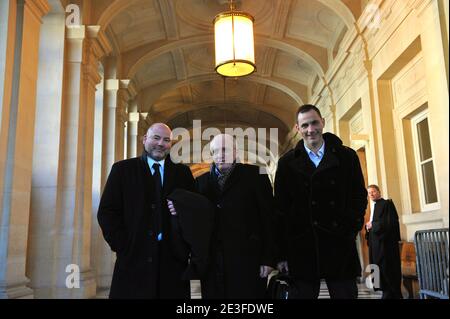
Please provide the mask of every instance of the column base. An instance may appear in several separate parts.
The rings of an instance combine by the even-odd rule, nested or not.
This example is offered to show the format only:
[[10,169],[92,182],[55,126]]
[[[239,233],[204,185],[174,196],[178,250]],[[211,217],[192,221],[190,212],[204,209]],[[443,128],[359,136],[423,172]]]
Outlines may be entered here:
[[91,270],[82,272],[80,274],[80,287],[78,288],[56,287],[54,290],[54,294],[53,298],[64,299],[87,299],[96,298],[96,286],[97,288],[95,277],[92,271]]
[[28,278],[27,280],[17,283],[10,283],[8,284],[4,282],[0,282],[0,299],[34,299],[34,294],[32,289],[26,286],[29,282]]

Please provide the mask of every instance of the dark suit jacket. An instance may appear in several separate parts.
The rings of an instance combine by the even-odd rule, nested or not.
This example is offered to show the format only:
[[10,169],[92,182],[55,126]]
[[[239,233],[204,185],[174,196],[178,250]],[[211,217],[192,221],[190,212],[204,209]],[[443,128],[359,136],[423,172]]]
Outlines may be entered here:
[[361,267],[356,247],[356,236],[363,226],[365,210],[367,203],[367,193],[358,157],[355,151],[343,145],[341,140],[335,135],[326,132],[323,136],[325,141],[325,154],[317,169],[310,159],[304,147],[304,140],[300,141],[294,150],[290,151],[279,160],[275,181],[275,198],[282,220],[282,229],[279,236],[285,235],[280,245],[282,258],[288,261],[290,275],[303,280],[315,280],[322,278],[341,280],[355,278],[361,274]]
[[[213,236],[212,251],[212,261],[206,276],[202,280],[202,297],[207,298],[260,298],[264,297],[267,280],[259,277],[260,265],[276,266],[276,252],[273,222],[273,216],[274,210],[272,188],[267,175],[261,175],[257,166],[242,164],[236,164],[235,168],[226,181],[223,191],[219,191],[215,175],[211,172],[203,174],[196,180],[199,192],[211,200],[216,208],[215,232]],[[223,265],[225,296],[218,295],[215,286],[217,270],[216,255],[219,243],[223,251]]]
[[194,190],[194,180],[189,168],[181,164],[175,164],[167,157],[165,163],[164,175],[162,215],[164,239],[158,243],[156,239],[154,217],[155,213],[154,182],[147,160],[146,153],[144,156],[121,161],[114,164],[106,183],[100,203],[97,217],[105,239],[117,256],[110,292],[110,298],[190,298],[189,282],[181,279],[183,273],[187,267],[188,259],[180,260],[173,251],[181,237],[173,229],[177,218],[171,216],[165,203],[166,196],[176,188]]

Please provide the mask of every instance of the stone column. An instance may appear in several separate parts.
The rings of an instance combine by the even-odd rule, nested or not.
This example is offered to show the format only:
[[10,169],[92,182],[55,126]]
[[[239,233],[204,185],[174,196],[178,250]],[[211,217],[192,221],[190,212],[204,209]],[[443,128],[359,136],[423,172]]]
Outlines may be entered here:
[[[103,166],[102,168],[103,144],[103,124],[104,102],[104,80],[97,86],[95,112],[94,139],[93,175],[92,202],[92,207],[91,252],[91,263],[96,275],[97,289],[97,298],[102,292],[103,286],[101,280],[101,272],[105,270],[101,262],[103,258],[103,252],[102,247],[106,246],[97,219],[97,214],[103,186],[102,182]],[[111,256],[110,256],[109,264],[111,264]],[[109,288],[110,280],[107,284]]]
[[137,147],[136,146],[137,152],[137,154],[140,155],[143,153],[143,137],[146,133],[147,129],[148,131],[149,126],[147,122],[148,113],[141,113],[143,112],[139,113],[138,131],[137,138],[137,143],[136,141]]
[[38,69],[39,40],[42,17],[49,12],[50,8],[46,0],[20,0],[18,1],[9,1],[9,18],[8,37],[13,36],[15,41],[7,42],[15,47],[13,53],[7,49],[11,53],[9,62],[13,64],[5,75],[5,82],[8,81],[2,106],[2,119],[0,137],[0,248],[0,298],[28,298],[33,297],[33,292],[27,285],[29,281],[25,274],[31,190],[31,178],[36,97],[36,88]]
[[[127,106],[128,96],[133,96],[127,92],[130,81],[116,79],[117,73],[117,63],[119,62],[116,57],[109,57],[105,59],[105,78],[103,113],[103,133],[102,156],[101,188],[103,189],[113,164],[124,158],[124,147],[123,140],[124,124],[127,120],[125,111]],[[96,244],[94,258],[95,258],[97,285],[98,283],[97,292],[103,295],[106,294],[110,287],[115,260],[115,256],[105,241],[100,231],[94,240]],[[95,210],[94,214],[98,213]]]
[[139,117],[139,113],[135,112],[133,112],[128,114],[129,118],[128,119],[128,133],[127,152],[127,156],[128,158],[132,158],[137,156],[137,149],[138,133]]
[[51,13],[44,18],[40,40],[39,59],[39,71],[37,85],[36,120],[34,131],[34,143],[31,196],[30,215],[30,229],[28,237],[27,275],[31,281],[30,287],[34,290],[35,298],[52,298],[53,274],[49,269],[53,269],[55,261],[54,249],[55,237],[56,202],[57,192],[61,122],[61,108],[64,56],[65,13]]
[[10,9],[10,5],[9,1],[0,1],[0,75],[1,73],[0,80],[0,128],[2,121],[2,108],[4,93],[5,76],[7,68],[7,62],[6,64],[7,54],[8,34],[14,35],[8,29],[8,25],[10,21],[9,17]]
[[125,137],[124,133],[128,115],[126,111],[126,103],[123,99],[122,101],[118,102],[118,108],[116,114],[116,131],[115,140],[116,150],[115,155],[116,161],[124,160],[125,156],[125,146],[124,141]]
[[125,135],[125,128],[127,124],[128,120],[128,107],[130,102],[136,95],[136,91],[134,85],[132,81],[127,79],[122,79],[124,80],[120,80],[120,85],[118,94],[117,107],[117,125],[118,129],[116,132],[116,144],[117,148],[116,155],[116,160],[120,160],[125,158],[126,149],[125,148],[125,138],[129,138]]
[[[117,95],[119,87],[119,80],[116,79],[106,78],[104,88],[103,111],[102,153],[101,176],[101,190],[102,192],[112,166],[116,160],[116,147],[115,143],[116,133],[116,123]],[[92,241],[95,246],[94,262],[96,269],[97,293],[103,294],[107,295],[110,287],[114,266],[115,256],[104,239],[100,230]],[[115,76],[116,63],[115,58],[107,58],[104,63],[105,71],[105,77]],[[94,214],[98,214],[95,210]]]
[[[98,72],[98,59],[107,52],[102,45],[102,38],[98,36],[99,26],[81,26],[74,28],[68,28],[66,35],[66,54],[64,78],[61,139],[57,199],[57,217],[56,221],[57,233],[55,247],[57,258],[54,271],[56,278],[56,297],[65,298],[87,298],[96,296],[96,283],[90,267],[90,255],[92,200],[93,136],[95,100],[95,86],[102,80]],[[79,289],[71,289],[66,286],[66,281],[68,274],[66,269],[67,265],[72,265],[72,269],[80,271]]]
[[[105,79],[104,98],[103,121],[103,137],[102,166],[103,170],[102,179],[102,186],[105,184],[111,167],[116,160],[116,147],[115,142],[117,126],[116,124],[117,102],[117,95],[119,87],[119,80],[115,79]],[[109,63],[105,63],[105,76],[107,73],[107,69],[111,67]]]

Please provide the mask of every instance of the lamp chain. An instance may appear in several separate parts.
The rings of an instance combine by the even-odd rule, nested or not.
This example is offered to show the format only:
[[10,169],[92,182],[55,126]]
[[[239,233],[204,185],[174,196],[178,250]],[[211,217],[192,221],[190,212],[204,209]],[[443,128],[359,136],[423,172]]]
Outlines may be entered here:
[[230,11],[234,11],[235,7],[233,0],[228,1],[230,2]]

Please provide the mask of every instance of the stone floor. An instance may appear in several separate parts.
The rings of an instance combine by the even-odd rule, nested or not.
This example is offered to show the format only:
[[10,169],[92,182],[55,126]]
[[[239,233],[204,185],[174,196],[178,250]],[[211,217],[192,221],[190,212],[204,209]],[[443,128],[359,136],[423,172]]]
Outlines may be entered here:
[[[358,285],[358,299],[380,299],[381,297],[381,292],[374,292],[374,291],[367,288],[365,284],[361,283],[359,284]],[[191,295],[192,299],[201,299],[200,285],[199,281],[191,281]],[[321,288],[319,296],[319,299],[328,299],[330,298],[327,287],[324,281],[321,284]]]
[[[358,299],[381,299],[381,292],[375,292],[369,289],[361,282],[358,286]],[[201,299],[200,282],[197,280],[191,280],[191,299]],[[321,289],[319,299],[330,299],[327,287],[324,281],[321,284]],[[97,299],[106,299],[108,296],[108,290],[103,290],[105,291],[100,291],[97,295]]]

